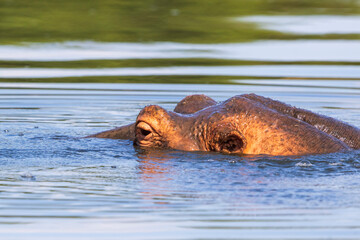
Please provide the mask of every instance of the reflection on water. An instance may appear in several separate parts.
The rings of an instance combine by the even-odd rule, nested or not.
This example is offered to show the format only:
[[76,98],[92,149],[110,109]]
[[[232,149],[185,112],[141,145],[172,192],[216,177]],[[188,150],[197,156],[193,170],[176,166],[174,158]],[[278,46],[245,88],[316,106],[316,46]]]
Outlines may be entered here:
[[[112,81],[131,82],[131,77],[151,77],[150,81],[166,82],[190,82],[199,81],[196,77],[205,77],[205,81],[200,78],[200,82],[207,82],[210,78],[222,83],[226,83],[234,77],[241,78],[317,78],[360,79],[360,69],[358,65],[360,53],[359,42],[354,40],[340,41],[309,41],[269,41],[249,43],[227,44],[195,44],[163,43],[143,44],[121,43],[70,42],[62,44],[40,44],[20,46],[0,46],[1,51],[0,56],[4,67],[0,68],[0,79],[4,80],[21,79],[56,81],[82,81],[87,81],[91,78],[97,77],[94,81],[103,81],[110,76]],[[134,81],[149,81],[145,79],[134,79]]]
[[[164,43],[111,43],[89,42],[72,42],[56,43],[34,44],[27,44],[19,46],[5,45],[0,45],[0,60],[7,61],[27,61],[26,64],[31,66],[32,62],[42,61],[46,61],[48,66],[54,65],[59,66],[59,62],[65,61],[88,60],[106,60],[139,59],[149,59],[153,61],[156,59],[191,59],[195,58],[210,59],[218,59],[220,65],[221,59],[230,60],[275,61],[317,61],[348,62],[360,62],[360,43],[356,40],[299,40],[297,41],[259,41],[248,43],[204,44]],[[51,61],[55,61],[52,65]]]
[[[2,19],[0,23],[1,43],[8,43],[15,44],[21,42],[59,42],[73,40],[90,40],[112,42],[147,42],[170,41],[175,42],[204,43],[240,42],[262,39],[294,39],[300,36],[255,28],[253,23],[245,22],[233,22],[232,18],[253,15],[320,15],[355,15],[360,14],[358,0],[328,0],[324,1],[304,0],[300,2],[293,0],[224,0],[220,3],[216,1],[203,0],[191,1],[175,0],[171,1],[155,0],[150,1],[146,0],[107,0],[75,1],[65,0],[61,2],[55,1],[44,4],[42,0],[33,0],[31,5],[25,0],[8,0],[0,2],[0,11]],[[359,34],[343,36],[325,36],[331,39],[359,39]]]
[[358,151],[320,155],[296,157],[240,156],[211,153],[172,151],[147,151],[136,148],[128,140],[86,139],[80,137],[134,121],[140,109],[147,104],[159,104],[170,110],[184,96],[196,93],[204,93],[218,100],[224,100],[233,95],[250,92],[254,92],[332,116],[360,126],[359,81],[308,81],[298,80],[290,83],[285,80],[267,80],[241,80],[236,85],[136,84],[96,84],[0,83],[0,172],[0,196],[1,202],[0,233],[4,239],[47,239],[56,233],[57,239],[100,239],[180,239],[230,239],[261,239],[286,238],[294,235],[301,239],[318,238],[350,239],[359,236],[360,155]]
[[304,15],[302,16],[254,16],[238,18],[237,20],[258,23],[265,29],[273,30],[283,32],[287,32],[299,34],[343,34],[360,33],[360,28],[358,27],[360,24],[360,16],[356,15],[352,16],[322,15],[312,15],[308,16]]
[[108,69],[104,68],[100,69],[42,69],[34,68],[30,69],[26,68],[3,68],[0,74],[0,78],[4,78],[8,79],[15,78],[19,79],[38,78],[58,78],[75,77],[130,76],[213,76],[240,76],[263,77],[280,77],[315,78],[343,78],[341,79],[351,78],[360,79],[360,66],[318,66],[314,65],[310,66],[283,65],[269,66],[257,65],[259,66],[229,66],[225,67],[221,66],[203,67],[169,67],[163,68],[159,67],[145,68],[114,68]]

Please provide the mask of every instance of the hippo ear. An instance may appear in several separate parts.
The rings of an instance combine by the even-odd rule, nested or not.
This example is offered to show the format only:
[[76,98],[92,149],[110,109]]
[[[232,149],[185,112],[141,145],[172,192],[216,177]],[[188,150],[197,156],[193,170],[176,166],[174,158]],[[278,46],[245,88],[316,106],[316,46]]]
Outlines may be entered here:
[[232,131],[228,132],[226,130],[214,135],[216,136],[213,139],[212,144],[210,144],[210,150],[219,152],[228,153],[242,153],[245,148],[246,144],[246,141],[242,134],[236,131]]
[[209,97],[205,95],[190,95],[181,100],[177,105],[174,110],[174,112],[175,112],[183,114],[192,114],[205,108],[216,104],[216,101]]

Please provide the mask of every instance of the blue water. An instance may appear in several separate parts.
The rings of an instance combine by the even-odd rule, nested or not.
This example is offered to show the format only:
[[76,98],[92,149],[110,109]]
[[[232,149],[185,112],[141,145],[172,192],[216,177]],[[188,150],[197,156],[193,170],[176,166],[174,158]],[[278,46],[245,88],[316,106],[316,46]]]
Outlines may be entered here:
[[187,94],[204,93],[220,101],[237,94],[253,92],[344,120],[359,127],[360,105],[359,99],[360,87],[359,80],[321,80],[307,81],[267,80],[237,80],[231,85],[142,84],[0,83],[0,239],[200,239],[359,239],[360,232],[360,151],[297,157],[241,156],[197,152],[193,153],[172,150],[146,151],[134,147],[130,141],[105,139],[84,139],[83,136],[132,122],[141,108],[149,104],[158,104],[170,110]]

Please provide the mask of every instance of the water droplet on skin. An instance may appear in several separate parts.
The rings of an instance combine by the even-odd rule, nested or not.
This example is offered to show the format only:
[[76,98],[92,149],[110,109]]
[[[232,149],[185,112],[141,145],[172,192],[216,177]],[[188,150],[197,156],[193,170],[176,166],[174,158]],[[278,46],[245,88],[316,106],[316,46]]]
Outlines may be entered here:
[[329,164],[329,165],[334,166],[341,166],[345,165],[341,162],[332,162],[330,163]]
[[295,164],[296,167],[310,167],[314,165],[310,162],[311,161],[306,160],[303,160]]

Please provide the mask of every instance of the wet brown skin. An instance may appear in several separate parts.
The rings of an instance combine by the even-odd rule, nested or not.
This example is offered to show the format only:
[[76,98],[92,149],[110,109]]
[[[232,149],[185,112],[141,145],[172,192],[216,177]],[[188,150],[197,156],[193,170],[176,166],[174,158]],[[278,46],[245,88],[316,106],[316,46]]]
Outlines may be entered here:
[[89,136],[102,138],[125,139],[133,140],[135,144],[141,147],[158,148],[169,148],[187,151],[212,151],[228,153],[247,154],[290,155],[318,154],[360,149],[360,129],[335,119],[314,113],[310,111],[294,107],[281,102],[253,94],[245,94],[233,97],[223,102],[219,103],[204,95],[191,95],[179,102],[173,111],[168,111],[156,105],[147,106],[140,112],[135,123]]

